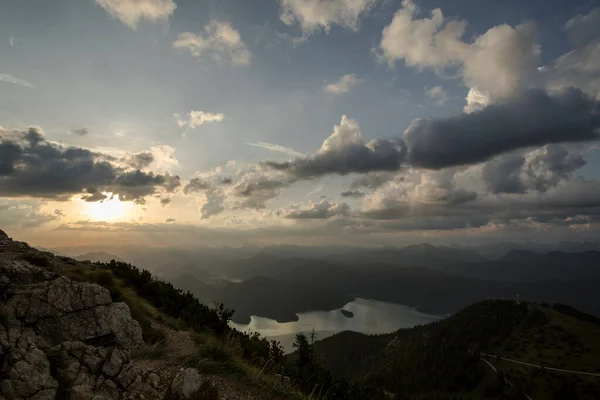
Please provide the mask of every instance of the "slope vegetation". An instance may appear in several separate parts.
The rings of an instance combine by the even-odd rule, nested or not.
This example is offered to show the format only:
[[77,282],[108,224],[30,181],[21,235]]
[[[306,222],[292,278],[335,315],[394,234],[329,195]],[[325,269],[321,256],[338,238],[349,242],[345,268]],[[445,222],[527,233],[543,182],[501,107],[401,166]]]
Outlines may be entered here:
[[[592,375],[600,372],[600,320],[564,305],[518,304],[514,301],[488,300],[471,305],[445,320],[384,335],[369,336],[351,332],[344,332],[315,343],[315,351],[334,375],[383,388],[398,398],[504,398],[563,399],[600,399],[600,375]],[[548,368],[569,370],[586,374],[555,371]]]

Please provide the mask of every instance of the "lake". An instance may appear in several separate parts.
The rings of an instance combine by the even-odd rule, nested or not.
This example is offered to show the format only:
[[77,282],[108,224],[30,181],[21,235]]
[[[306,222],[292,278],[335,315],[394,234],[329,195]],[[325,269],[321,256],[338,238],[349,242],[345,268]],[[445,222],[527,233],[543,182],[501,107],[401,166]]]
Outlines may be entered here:
[[[231,326],[243,332],[257,332],[268,339],[278,340],[287,352],[291,352],[296,333],[309,333],[314,329],[318,339],[322,339],[342,331],[348,330],[370,334],[388,333],[398,329],[420,325],[437,320],[443,317],[426,314],[409,307],[402,305],[365,299],[357,298],[340,309],[328,311],[316,311],[297,313],[299,321],[281,323],[272,319],[255,316],[251,316],[251,321],[248,325],[231,322]],[[348,317],[342,314],[341,309],[353,313],[353,317]]]

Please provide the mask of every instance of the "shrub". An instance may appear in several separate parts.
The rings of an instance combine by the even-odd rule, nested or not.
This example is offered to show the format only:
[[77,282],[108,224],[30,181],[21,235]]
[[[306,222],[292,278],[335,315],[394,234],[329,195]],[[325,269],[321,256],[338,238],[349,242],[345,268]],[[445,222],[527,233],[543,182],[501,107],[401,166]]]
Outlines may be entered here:
[[34,265],[39,267],[46,268],[50,266],[51,264],[51,258],[45,254],[42,253],[37,251],[33,251],[26,254],[25,254],[23,258],[30,263]]

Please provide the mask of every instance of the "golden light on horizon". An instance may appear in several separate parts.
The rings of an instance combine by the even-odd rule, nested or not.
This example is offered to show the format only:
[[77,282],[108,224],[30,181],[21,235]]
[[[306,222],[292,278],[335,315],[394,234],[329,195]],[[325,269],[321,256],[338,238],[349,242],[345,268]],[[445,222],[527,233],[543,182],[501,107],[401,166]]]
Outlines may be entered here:
[[135,207],[133,203],[129,201],[121,201],[117,195],[114,196],[110,193],[104,193],[107,197],[107,199],[99,202],[85,202],[83,213],[84,214],[93,221],[105,221],[110,222],[129,219],[131,213]]

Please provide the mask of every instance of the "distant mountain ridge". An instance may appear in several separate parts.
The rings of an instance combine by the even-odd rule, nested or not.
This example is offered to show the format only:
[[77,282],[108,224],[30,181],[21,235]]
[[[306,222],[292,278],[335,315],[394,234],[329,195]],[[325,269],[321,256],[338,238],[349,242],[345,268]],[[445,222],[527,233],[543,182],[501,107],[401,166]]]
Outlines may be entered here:
[[91,252],[84,254],[80,255],[73,258],[79,261],[83,261],[100,262],[104,263],[109,262],[113,260],[121,262],[127,262],[119,257],[115,255],[104,252]]

